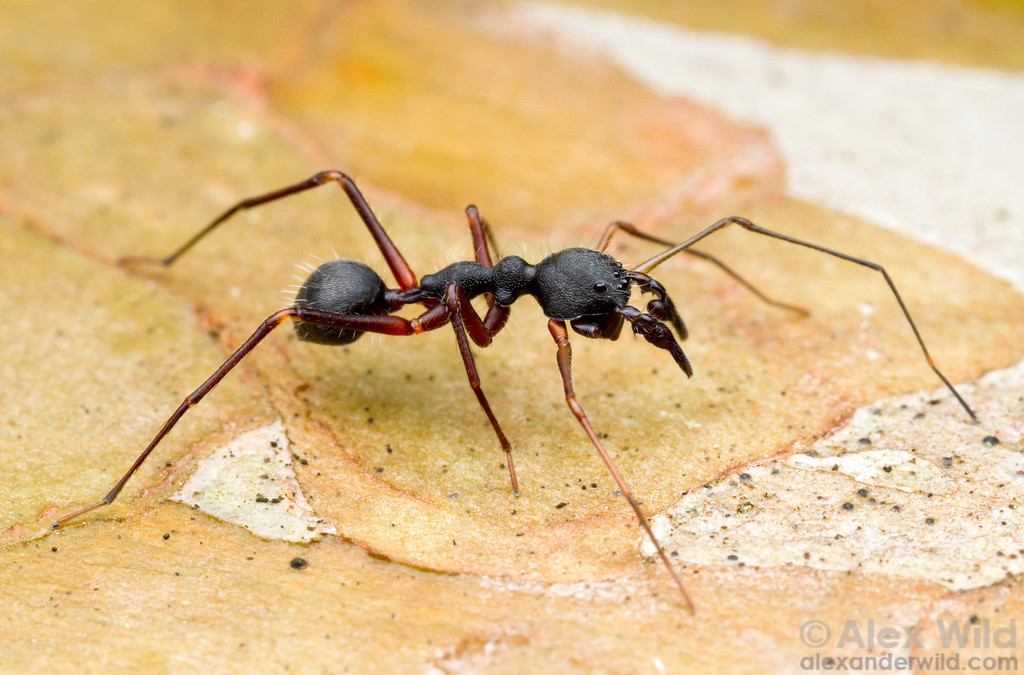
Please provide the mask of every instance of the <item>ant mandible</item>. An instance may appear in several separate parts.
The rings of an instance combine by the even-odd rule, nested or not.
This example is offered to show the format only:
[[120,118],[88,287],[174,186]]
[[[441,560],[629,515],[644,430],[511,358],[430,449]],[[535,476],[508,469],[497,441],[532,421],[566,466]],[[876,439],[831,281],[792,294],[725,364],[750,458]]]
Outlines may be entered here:
[[[929,365],[975,422],[975,413],[934,363],[915,324],[891,278],[881,265],[759,227],[743,217],[724,218],[679,244],[654,237],[625,222],[610,223],[595,249],[570,248],[552,253],[533,266],[515,255],[492,261],[491,248],[497,250],[489,228],[474,205],[466,208],[476,261],[456,262],[419,281],[372,211],[352,179],[340,171],[325,171],[297,184],[241,201],[218,217],[169,256],[156,262],[168,266],[235,213],[333,182],[341,186],[369,230],[399,285],[388,289],[379,275],[361,262],[340,258],[320,265],[301,286],[293,305],[271,314],[243,344],[174,411],[126,473],[101,500],[55,521],[54,529],[90,511],[112,503],[135,472],[189,408],[193,407],[275,328],[291,318],[298,339],[326,345],[349,345],[366,332],[390,335],[415,335],[451,323],[471,386],[504,451],[514,494],[519,494],[511,447],[483,392],[468,341],[485,348],[508,321],[511,304],[524,295],[532,295],[540,305],[557,348],[557,362],[567,402],[645,530],[691,612],[695,607],[628,485],[598,437],[576,397],[571,373],[571,351],[566,324],[584,337],[616,340],[628,320],[634,333],[667,352],[689,378],[693,371],[671,328],[684,340],[688,331],[664,287],[647,273],[681,251],[711,261],[767,303],[806,315],[806,310],[771,300],[717,259],[690,247],[732,223],[762,235],[826,253],[880,272],[894,295]],[[629,270],[605,252],[614,233],[620,231],[668,247],[663,252]],[[654,296],[643,311],[628,304],[633,286]],[[399,309],[415,302],[427,309],[411,320],[393,314]],[[469,301],[484,294],[488,309],[482,318]]]

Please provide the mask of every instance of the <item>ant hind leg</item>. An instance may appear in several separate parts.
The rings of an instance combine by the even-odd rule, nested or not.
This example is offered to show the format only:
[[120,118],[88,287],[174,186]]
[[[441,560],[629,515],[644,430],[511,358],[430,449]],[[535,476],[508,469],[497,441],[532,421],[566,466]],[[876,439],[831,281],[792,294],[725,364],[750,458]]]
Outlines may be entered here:
[[448,322],[449,316],[444,306],[438,304],[411,320],[391,315],[366,315],[340,314],[327,311],[294,306],[278,311],[266,319],[241,346],[236,349],[208,379],[182,401],[124,475],[101,500],[60,518],[52,525],[52,529],[57,529],[73,519],[113,502],[128,482],[162,440],[185,414],[190,409],[196,405],[236,366],[264,339],[276,328],[289,319],[306,323],[353,331],[378,333],[392,335],[409,335],[438,328]]
[[[239,212],[262,205],[333,182],[341,186],[377,244],[399,285],[403,291],[417,286],[417,277],[385,231],[353,180],[343,172],[332,170],[319,173],[304,181],[276,190],[242,200],[221,214],[168,256],[154,261],[168,267],[201,240],[224,222]],[[129,257],[120,259],[122,264],[155,262],[148,258]]]

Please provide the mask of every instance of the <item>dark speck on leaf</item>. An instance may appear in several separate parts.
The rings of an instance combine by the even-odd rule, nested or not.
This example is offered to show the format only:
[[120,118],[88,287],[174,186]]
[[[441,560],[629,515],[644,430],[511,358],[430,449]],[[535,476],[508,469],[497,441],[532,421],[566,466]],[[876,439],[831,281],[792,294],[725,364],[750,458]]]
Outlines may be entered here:
[[290,567],[296,570],[300,570],[308,566],[308,561],[301,557],[295,557],[290,562]]

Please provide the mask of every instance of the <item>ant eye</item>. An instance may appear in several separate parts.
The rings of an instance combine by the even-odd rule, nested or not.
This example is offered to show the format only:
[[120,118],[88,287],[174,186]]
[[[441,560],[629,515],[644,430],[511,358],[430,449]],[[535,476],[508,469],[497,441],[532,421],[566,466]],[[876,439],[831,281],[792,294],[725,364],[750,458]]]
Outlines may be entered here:
[[609,286],[604,282],[598,282],[594,284],[593,288],[596,292],[601,293],[605,292]]

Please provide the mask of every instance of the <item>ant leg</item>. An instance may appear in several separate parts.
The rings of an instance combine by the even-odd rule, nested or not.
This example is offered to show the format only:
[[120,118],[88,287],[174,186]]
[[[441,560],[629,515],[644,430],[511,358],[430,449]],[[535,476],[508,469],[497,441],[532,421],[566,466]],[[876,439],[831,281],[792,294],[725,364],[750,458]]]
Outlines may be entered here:
[[[753,294],[764,303],[808,317],[809,313],[805,308],[775,300],[767,296],[751,283],[719,259],[709,254],[687,247],[684,252],[713,264]],[[614,233],[620,230],[638,238],[670,247],[674,247],[676,243],[646,233],[630,223],[622,221],[614,221],[608,225],[603,234],[597,247],[598,251],[605,251]]]
[[483,320],[483,324],[489,334],[493,336],[503,328],[507,321],[510,315],[510,307],[502,307],[495,304],[491,304]]
[[[500,254],[489,225],[480,215],[476,206],[471,205],[466,208],[466,214],[473,240],[475,258],[478,263],[486,267],[493,267],[491,248],[500,260]],[[494,303],[492,294],[485,294],[489,312],[483,320],[492,336],[502,329],[509,316],[509,308],[497,307]]]
[[509,313],[509,308],[493,306],[483,319],[479,316],[462,288],[457,283],[451,282],[446,287],[446,293],[445,304],[450,307],[454,307],[454,311],[458,313],[465,330],[474,343],[481,347],[486,347],[490,345],[493,337],[504,325],[504,319],[496,329],[488,325],[487,319],[501,312],[506,319]]
[[628,485],[594,431],[583,409],[576,399],[572,378],[571,365],[571,348],[565,323],[561,320],[552,319],[548,321],[549,330],[558,347],[557,360],[563,384],[567,403],[606,465],[620,490],[634,511],[640,523],[655,546],[659,556],[678,588],[691,612],[695,614],[695,608],[680,578],[668,558]]
[[729,217],[718,221],[682,243],[677,244],[635,267],[634,272],[647,273],[666,260],[679,252],[687,250],[693,245],[712,234],[732,224],[739,225],[748,231],[818,251],[871,269],[880,273],[891,290],[911,328],[929,366],[953,395],[974,422],[978,421],[975,413],[955,388],[935,364],[911,315],[894,283],[884,267],[876,263],[855,257],[838,251],[763,228],[744,218],[738,217]]
[[480,216],[479,211],[475,205],[469,205],[465,211],[473,239],[475,258],[477,262],[486,267],[494,266],[491,254],[491,248],[500,260],[501,256],[490,228],[486,221]]
[[620,335],[624,319],[621,315],[614,312],[610,312],[604,315],[570,320],[569,324],[575,332],[591,339],[602,339],[617,340]]
[[624,221],[612,221],[605,229],[595,249],[601,252],[606,252],[612,238],[617,231],[621,230],[638,238],[665,245],[673,245],[671,243],[644,232],[632,224]]
[[[343,172],[331,170],[319,173],[302,182],[277,190],[243,200],[227,210],[201,230],[175,251],[158,262],[167,267],[222,223],[239,212],[318,187],[329,182],[335,182],[341,186],[371,234],[387,262],[401,289],[406,290],[417,285],[416,277],[410,267],[385,231],[353,180]],[[144,258],[124,258],[122,262],[148,261]]]
[[[479,346],[485,347],[491,343],[491,335],[485,328],[483,323],[458,285],[453,282],[447,285],[444,306],[448,311],[471,387],[492,426],[505,453],[514,495],[519,496],[519,489],[514,467],[511,446],[491,409],[482,389],[480,380],[470,348],[467,332]],[[463,307],[469,308],[463,315]]]
[[209,378],[185,399],[166,421],[156,435],[123,476],[101,500],[61,518],[52,525],[52,529],[57,529],[68,522],[84,514],[113,502],[133,475],[141,466],[155,448],[189,409],[197,404],[272,331],[288,319],[326,326],[391,335],[410,335],[437,328],[448,322],[448,314],[444,307],[439,305],[410,320],[392,315],[349,315],[299,307],[290,307],[272,314],[257,329]]

